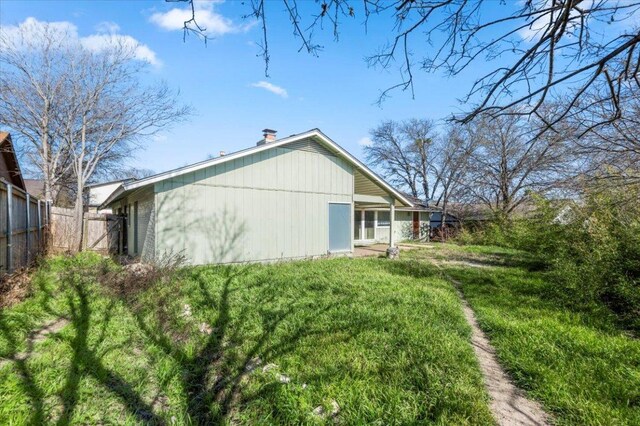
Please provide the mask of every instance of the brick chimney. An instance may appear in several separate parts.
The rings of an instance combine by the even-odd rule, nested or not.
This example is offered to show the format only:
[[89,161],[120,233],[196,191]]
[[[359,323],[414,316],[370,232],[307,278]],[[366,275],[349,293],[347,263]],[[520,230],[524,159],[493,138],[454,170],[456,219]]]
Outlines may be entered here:
[[263,140],[259,141],[257,145],[261,145],[275,141],[277,132],[276,130],[268,129],[263,129]]

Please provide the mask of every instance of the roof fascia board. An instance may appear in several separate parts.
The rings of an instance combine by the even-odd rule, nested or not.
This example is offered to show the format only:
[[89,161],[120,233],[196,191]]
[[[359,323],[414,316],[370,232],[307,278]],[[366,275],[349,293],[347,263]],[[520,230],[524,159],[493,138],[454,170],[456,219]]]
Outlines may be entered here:
[[134,197],[144,191],[144,187],[132,190],[125,190],[122,185],[112,192],[112,193],[103,203],[98,206],[100,209],[105,208],[110,204],[120,199],[127,197]]
[[[12,139],[10,133],[8,131],[0,143],[0,145],[4,145],[6,143],[9,149],[1,148],[3,155],[8,153],[10,162],[12,162],[16,170],[13,172],[14,176],[17,176],[18,184],[19,188],[26,192],[26,187],[20,166],[15,150]],[[5,157],[5,163],[7,160],[6,155]]]

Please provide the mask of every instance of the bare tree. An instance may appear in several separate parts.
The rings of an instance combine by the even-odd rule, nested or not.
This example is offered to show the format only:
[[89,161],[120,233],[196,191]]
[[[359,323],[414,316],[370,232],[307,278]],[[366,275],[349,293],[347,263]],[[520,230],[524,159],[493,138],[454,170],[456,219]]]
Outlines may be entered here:
[[[599,97],[585,96],[580,105],[587,104],[588,108],[572,115],[569,121],[574,131],[573,137],[575,148],[575,154],[581,157],[584,161],[583,179],[582,184],[587,185],[595,184],[599,188],[606,188],[611,185],[618,186],[635,186],[640,185],[640,116],[640,91],[634,90],[626,84],[620,94],[620,102],[617,107],[612,107],[605,103],[598,102]],[[615,108],[625,111],[625,115],[618,119],[594,127],[594,123],[601,123],[614,112]]]
[[10,32],[0,28],[0,125],[8,127],[16,138],[16,144],[31,161],[44,180],[44,195],[47,200],[54,200],[55,196],[69,179],[71,165],[68,149],[58,136],[59,130],[56,116],[63,101],[66,81],[70,70],[70,64],[75,53],[67,41],[71,35],[49,25],[33,25],[18,28]]
[[114,166],[119,168],[124,160],[149,137],[183,119],[189,112],[189,108],[179,105],[174,94],[164,84],[144,87],[139,78],[148,63],[135,60],[135,47],[114,40],[112,44],[100,52],[80,50],[67,77],[65,88],[65,102],[59,114],[60,137],[68,149],[76,182],[75,222],[78,228],[75,233],[77,248],[82,249],[82,223],[84,208],[84,187],[100,169],[109,170]]
[[420,191],[425,201],[433,199],[438,185],[432,184],[433,168],[433,148],[434,142],[437,138],[434,121],[427,119],[410,119],[401,123],[400,129],[408,143],[407,150],[412,161]]
[[19,136],[18,141],[26,141],[27,155],[42,174],[45,184],[45,196],[50,200],[56,189],[68,184],[72,178],[75,197],[76,248],[81,249],[84,187],[98,174],[121,168],[135,149],[141,147],[148,137],[184,118],[190,109],[177,104],[176,94],[170,91],[165,84],[145,87],[141,82],[141,76],[149,64],[136,58],[136,46],[126,40],[114,38],[99,51],[88,49],[63,27],[45,23],[17,27],[0,33],[0,62],[2,69],[0,76],[0,108],[2,123]]
[[573,170],[573,157],[569,149],[566,136],[561,132],[548,131],[532,140],[530,135],[537,133],[540,127],[540,123],[514,115],[492,118],[486,116],[471,124],[470,137],[475,139],[475,147],[471,162],[471,170],[467,184],[474,197],[505,218],[511,215],[516,208],[523,203],[530,192],[545,192],[556,188]]
[[435,188],[430,185],[431,175],[431,147],[436,136],[433,122],[429,120],[410,119],[402,122],[386,121],[371,131],[372,144],[364,148],[366,159],[368,163],[378,170],[393,183],[407,190],[413,197],[427,200],[433,196]]
[[446,238],[445,220],[449,212],[449,202],[454,199],[459,200],[464,198],[472,188],[468,181],[473,164],[472,161],[478,146],[478,139],[470,134],[468,125],[464,126],[451,123],[444,136],[438,139],[434,155],[433,172],[435,178],[434,187],[437,195],[433,198],[435,205],[442,208],[441,222],[440,226],[444,232],[442,237]]
[[123,167],[118,169],[114,168],[107,173],[101,173],[106,178],[112,180],[139,179],[145,178],[156,174],[157,172],[151,169],[144,168],[130,167]]

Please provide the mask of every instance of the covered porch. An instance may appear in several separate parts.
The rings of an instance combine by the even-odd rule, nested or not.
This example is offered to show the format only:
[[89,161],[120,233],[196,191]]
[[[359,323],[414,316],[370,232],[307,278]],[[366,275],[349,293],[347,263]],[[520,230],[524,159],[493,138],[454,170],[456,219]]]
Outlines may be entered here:
[[354,178],[352,238],[353,247],[371,246],[375,244],[380,248],[380,243],[384,243],[384,247],[391,249],[397,247],[398,233],[396,226],[396,212],[398,208],[411,208],[412,204],[405,196],[391,187],[380,184],[381,180],[365,176],[360,170],[356,170]]

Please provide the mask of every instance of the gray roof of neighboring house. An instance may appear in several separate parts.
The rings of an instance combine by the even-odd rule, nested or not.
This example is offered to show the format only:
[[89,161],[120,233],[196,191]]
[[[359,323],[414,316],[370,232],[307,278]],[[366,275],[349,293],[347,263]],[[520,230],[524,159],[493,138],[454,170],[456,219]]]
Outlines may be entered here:
[[412,202],[413,206],[409,208],[398,208],[404,210],[417,211],[438,212],[442,210],[442,208],[434,205],[430,205],[429,201],[426,201],[417,197],[415,197],[405,192],[402,192],[403,195]]

